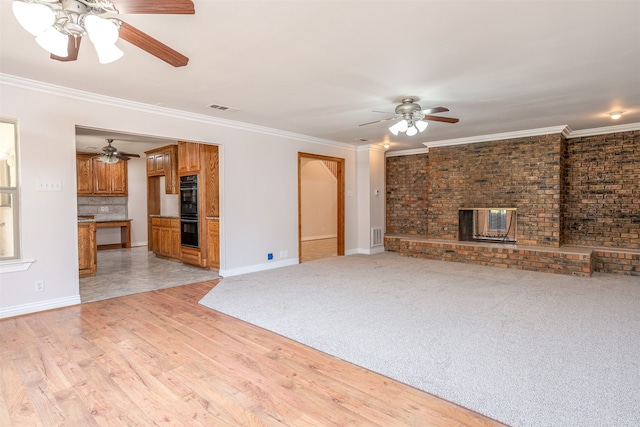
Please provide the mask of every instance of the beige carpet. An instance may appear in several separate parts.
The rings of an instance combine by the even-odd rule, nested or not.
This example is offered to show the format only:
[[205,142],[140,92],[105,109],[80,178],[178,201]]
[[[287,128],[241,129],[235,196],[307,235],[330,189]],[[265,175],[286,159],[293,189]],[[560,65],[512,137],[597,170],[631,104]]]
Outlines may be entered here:
[[202,299],[201,304],[257,325],[338,357],[409,384],[514,426],[637,426],[640,418],[640,277],[596,275],[593,279],[406,258],[393,253],[327,258],[288,267],[224,279]]

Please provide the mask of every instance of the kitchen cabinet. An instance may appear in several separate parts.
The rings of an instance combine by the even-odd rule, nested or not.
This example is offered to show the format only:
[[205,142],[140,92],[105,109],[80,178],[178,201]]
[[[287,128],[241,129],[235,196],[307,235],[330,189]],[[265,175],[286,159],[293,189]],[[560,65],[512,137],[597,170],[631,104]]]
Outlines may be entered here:
[[194,173],[199,173],[201,168],[200,155],[200,149],[202,144],[179,141],[178,144],[178,174],[183,175]]
[[97,255],[96,232],[96,222],[78,222],[78,252],[79,276],[82,277],[92,276],[97,270]]
[[207,219],[207,229],[209,254],[208,257],[208,268],[214,268],[219,269],[220,265],[219,238],[219,220],[215,219]]
[[175,145],[169,145],[144,152],[147,156],[147,177],[161,176],[165,176],[165,194],[178,194],[179,190],[178,177],[178,147]]
[[181,257],[179,218],[154,217],[151,219],[152,223],[152,240],[154,241],[153,252],[158,256],[175,259],[180,259]]
[[[198,214],[199,222],[198,227],[199,247],[182,246],[181,253],[181,260],[186,263],[206,268],[219,268],[219,237],[213,243],[210,238],[208,217],[219,217],[219,160],[218,147],[214,145],[179,142],[178,147],[178,170],[180,176],[191,175],[198,175]],[[219,235],[219,225],[211,225],[216,228],[215,235]]]
[[93,195],[93,176],[92,159],[93,155],[78,155],[76,157],[77,190],[78,195],[89,196]]
[[116,163],[108,164],[100,161],[96,155],[91,153],[76,153],[77,194],[83,196],[127,196],[128,192],[128,166],[127,161],[121,160]]

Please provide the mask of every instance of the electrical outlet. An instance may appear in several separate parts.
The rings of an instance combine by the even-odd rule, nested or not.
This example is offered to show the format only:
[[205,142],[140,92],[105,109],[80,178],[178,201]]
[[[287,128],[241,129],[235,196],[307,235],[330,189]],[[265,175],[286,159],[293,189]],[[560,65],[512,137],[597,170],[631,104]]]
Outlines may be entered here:
[[267,260],[273,260],[273,253],[268,253],[267,256]]
[[100,206],[100,212],[108,212],[109,210],[108,206]]
[[280,258],[287,258],[288,256],[288,250],[281,250],[280,253]]
[[37,280],[39,281],[35,281],[35,292],[43,292],[44,290],[44,281],[42,280]]

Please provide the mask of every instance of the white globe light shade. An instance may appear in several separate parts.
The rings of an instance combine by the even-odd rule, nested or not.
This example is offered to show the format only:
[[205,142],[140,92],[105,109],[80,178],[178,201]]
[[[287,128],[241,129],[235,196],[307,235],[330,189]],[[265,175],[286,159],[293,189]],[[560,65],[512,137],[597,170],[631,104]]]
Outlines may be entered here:
[[428,124],[427,122],[423,121],[420,121],[416,122],[415,126],[418,128],[419,132],[422,132],[427,128]]
[[99,61],[101,64],[105,64],[113,62],[119,59],[124,55],[123,51],[118,48],[115,44],[103,44],[101,45],[94,45],[95,48],[98,55]]
[[43,4],[35,3],[27,3],[20,1],[14,1],[12,4],[12,11],[17,20],[25,30],[34,36],[38,36],[45,32],[47,28],[54,24],[55,20],[55,12],[49,7]]
[[417,134],[418,132],[415,126],[412,126],[407,129],[406,134],[409,136],[413,136]]
[[41,34],[36,37],[36,42],[44,49],[57,56],[64,57],[68,57],[68,44],[69,40],[68,36],[57,31],[54,27],[50,26]]

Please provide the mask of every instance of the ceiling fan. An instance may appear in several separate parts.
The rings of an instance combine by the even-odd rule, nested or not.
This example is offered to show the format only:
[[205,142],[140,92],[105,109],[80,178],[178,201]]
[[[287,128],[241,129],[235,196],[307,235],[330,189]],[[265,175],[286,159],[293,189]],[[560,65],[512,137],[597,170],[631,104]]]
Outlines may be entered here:
[[426,121],[435,121],[447,123],[457,123],[460,119],[433,115],[431,114],[450,111],[444,107],[435,107],[422,110],[421,106],[415,102],[419,99],[416,97],[404,97],[402,103],[395,107],[395,113],[391,113],[379,111],[373,111],[388,114],[395,114],[394,116],[383,119],[361,124],[358,126],[363,126],[387,121],[400,119],[401,120],[388,129],[396,136],[400,132],[405,132],[409,137],[425,130],[428,124]]
[[120,160],[128,160],[132,157],[136,157],[138,158],[141,156],[139,154],[131,153],[127,153],[120,151],[115,147],[111,145],[113,143],[113,139],[106,139],[108,145],[102,148],[102,154],[98,155],[99,156],[99,160],[105,163],[116,163]]
[[185,56],[138,29],[113,16],[121,13],[126,14],[195,14],[194,3],[190,0],[37,0],[14,0],[12,4],[13,13],[23,28],[35,36],[38,44],[51,53],[51,58],[60,61],[73,61],[77,59],[80,43],[83,36],[88,35],[97,51],[100,63],[109,63],[118,59],[124,54],[115,44],[119,37],[176,67],[187,65],[189,59]]

